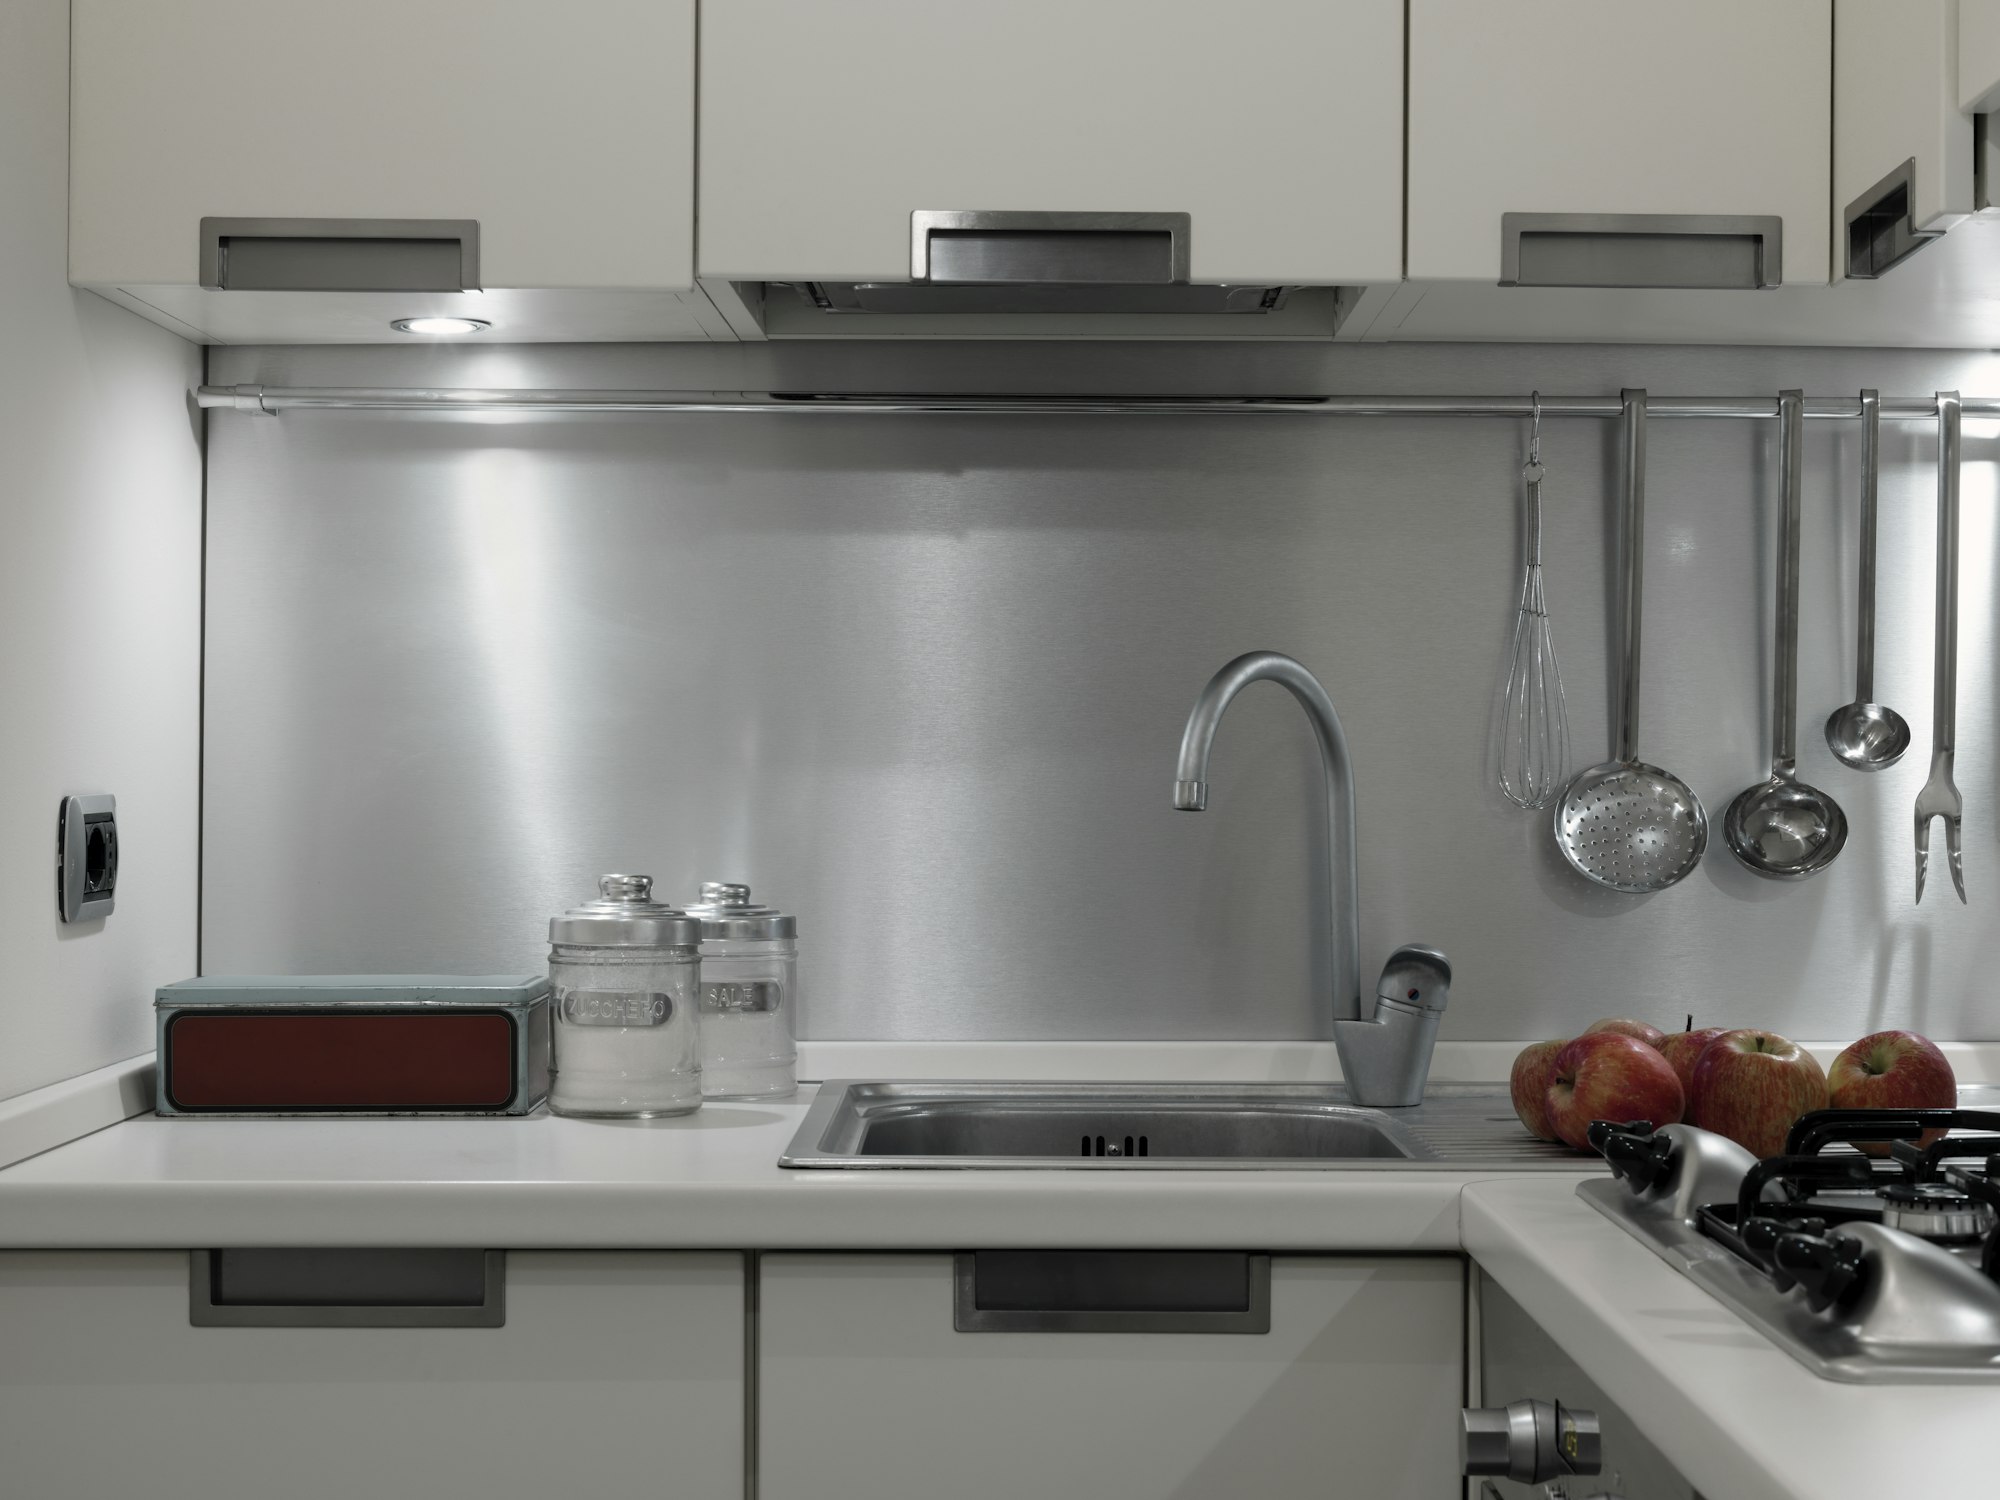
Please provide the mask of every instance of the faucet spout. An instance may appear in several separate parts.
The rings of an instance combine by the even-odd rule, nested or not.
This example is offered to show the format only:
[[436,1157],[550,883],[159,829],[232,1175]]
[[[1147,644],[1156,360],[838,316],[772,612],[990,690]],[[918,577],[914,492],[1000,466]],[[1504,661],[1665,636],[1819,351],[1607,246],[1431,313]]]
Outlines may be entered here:
[[1359,973],[1359,913],[1353,773],[1346,740],[1336,711],[1319,680],[1297,660],[1279,653],[1260,650],[1237,657],[1219,670],[1204,688],[1188,718],[1181,745],[1173,799],[1175,809],[1201,812],[1206,806],[1209,757],[1217,727],[1234,696],[1254,682],[1272,681],[1288,689],[1307,714],[1319,746],[1324,776],[1330,880],[1329,930],[1333,946],[1333,1019],[1361,1019]]

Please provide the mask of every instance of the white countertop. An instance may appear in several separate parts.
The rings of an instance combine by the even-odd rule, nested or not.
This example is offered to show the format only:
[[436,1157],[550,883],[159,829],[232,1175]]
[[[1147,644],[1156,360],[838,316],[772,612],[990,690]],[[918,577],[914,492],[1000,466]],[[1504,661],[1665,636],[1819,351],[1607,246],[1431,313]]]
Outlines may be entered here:
[[1643,1430],[1701,1493],[1715,1500],[1902,1500],[1925,1496],[1973,1497],[1996,1492],[1993,1424],[2000,1415],[2000,1385],[1854,1385],[1820,1379],[1575,1196],[1575,1179],[1522,1177],[1471,1184],[1462,1197],[1463,1246]]
[[788,1170],[775,1165],[814,1096],[810,1085],[784,1104],[710,1104],[691,1117],[654,1122],[511,1119],[223,1121],[133,1117],[0,1170],[0,1248],[204,1248],[235,1245],[481,1245],[532,1248],[892,1249],[1255,1246],[1277,1251],[1465,1251],[1488,1271],[1711,1500],[1872,1500],[1887,1496],[1986,1493],[2000,1386],[1852,1386],[1818,1379],[1574,1196],[1578,1173],[1425,1170],[1156,1172]]
[[469,1244],[512,1247],[869,1248],[1244,1246],[1283,1250],[1457,1250],[1459,1190],[1483,1171],[1220,1171],[1156,1172],[789,1170],[776,1166],[813,1096],[810,1085],[784,1104],[707,1104],[695,1115],[646,1123],[563,1119],[241,1120],[133,1118],[0,1171],[0,1247],[77,1248]]

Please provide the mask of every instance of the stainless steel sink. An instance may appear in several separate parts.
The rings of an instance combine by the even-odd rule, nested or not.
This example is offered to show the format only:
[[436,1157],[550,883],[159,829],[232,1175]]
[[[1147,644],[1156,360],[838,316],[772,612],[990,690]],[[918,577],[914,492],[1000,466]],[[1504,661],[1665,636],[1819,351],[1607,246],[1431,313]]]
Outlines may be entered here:
[[1588,1161],[1527,1137],[1498,1090],[1436,1092],[1419,1107],[1391,1112],[1354,1106],[1337,1088],[1320,1085],[926,1083],[834,1081],[823,1084],[801,1127],[779,1161],[785,1167],[1189,1169],[1289,1169],[1479,1165],[1587,1167]]

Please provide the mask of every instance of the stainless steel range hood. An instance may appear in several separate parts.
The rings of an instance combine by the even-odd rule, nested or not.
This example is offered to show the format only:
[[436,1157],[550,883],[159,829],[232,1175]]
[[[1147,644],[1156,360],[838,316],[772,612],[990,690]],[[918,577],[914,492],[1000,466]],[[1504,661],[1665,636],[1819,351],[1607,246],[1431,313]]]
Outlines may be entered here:
[[1278,284],[1201,284],[1190,280],[1192,225],[1187,213],[1082,213],[938,210],[912,213],[910,275],[908,281],[799,279],[735,286],[739,296],[760,310],[765,331],[774,336],[980,336],[1330,337],[1358,299],[1362,289]]

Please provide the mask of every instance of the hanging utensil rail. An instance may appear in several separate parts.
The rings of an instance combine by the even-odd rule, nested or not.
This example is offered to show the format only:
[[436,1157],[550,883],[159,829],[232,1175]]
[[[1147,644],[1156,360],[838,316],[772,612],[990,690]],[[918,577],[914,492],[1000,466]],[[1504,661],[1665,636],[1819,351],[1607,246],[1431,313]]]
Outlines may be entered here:
[[[1317,396],[1102,396],[919,394],[799,394],[771,392],[467,388],[294,387],[243,384],[197,388],[200,407],[265,415],[308,409],[565,412],[748,413],[752,412],[931,413],[1054,415],[1235,414],[1353,417],[1469,417],[1530,418],[1536,405],[1530,396],[1321,395]],[[1777,420],[1780,405],[1775,397],[1659,397],[1649,399],[1648,417]],[[1619,419],[1623,410],[1618,396],[1542,397],[1539,402],[1541,417]],[[1936,420],[1938,409],[1935,397],[1882,397],[1879,410],[1883,419]],[[1810,420],[1860,420],[1862,412],[1858,396],[1807,399],[1803,415]],[[2000,416],[2000,398],[1965,398],[1962,409],[1966,416]]]

